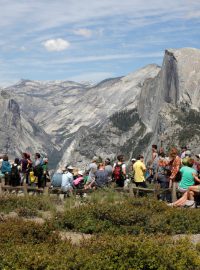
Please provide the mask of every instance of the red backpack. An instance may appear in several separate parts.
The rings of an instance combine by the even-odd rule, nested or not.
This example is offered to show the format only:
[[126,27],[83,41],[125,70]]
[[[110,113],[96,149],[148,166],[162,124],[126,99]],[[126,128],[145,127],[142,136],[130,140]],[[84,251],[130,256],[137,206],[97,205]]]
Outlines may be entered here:
[[122,167],[123,164],[120,164],[116,163],[113,173],[113,177],[115,181],[117,181],[123,178],[123,174]]

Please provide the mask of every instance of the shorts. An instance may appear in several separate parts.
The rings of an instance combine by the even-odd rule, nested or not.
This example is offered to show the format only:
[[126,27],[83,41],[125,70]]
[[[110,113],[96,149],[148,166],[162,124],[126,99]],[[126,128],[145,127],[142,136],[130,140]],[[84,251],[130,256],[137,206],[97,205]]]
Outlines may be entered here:
[[61,187],[62,192],[67,192],[73,190],[72,186],[68,185],[69,186],[65,186]]
[[134,182],[137,188],[138,187],[147,188],[146,182],[142,181],[144,182]]
[[182,194],[183,193],[187,192],[188,189],[185,189],[178,186],[178,192],[179,190]]

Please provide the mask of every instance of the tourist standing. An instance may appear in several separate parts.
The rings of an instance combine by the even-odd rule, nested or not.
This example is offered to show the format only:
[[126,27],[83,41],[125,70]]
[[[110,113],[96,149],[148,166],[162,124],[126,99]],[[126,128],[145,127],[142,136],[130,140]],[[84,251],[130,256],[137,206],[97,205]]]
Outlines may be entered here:
[[126,165],[124,161],[124,155],[118,155],[117,157],[117,161],[118,162],[114,163],[113,168],[113,178],[116,183],[117,186],[120,187],[124,187],[124,182],[126,178]]
[[145,177],[146,167],[144,163],[144,157],[143,155],[139,155],[137,158],[137,160],[134,164],[133,166],[134,172],[134,181],[137,187],[142,187],[146,188],[147,186],[145,181]]

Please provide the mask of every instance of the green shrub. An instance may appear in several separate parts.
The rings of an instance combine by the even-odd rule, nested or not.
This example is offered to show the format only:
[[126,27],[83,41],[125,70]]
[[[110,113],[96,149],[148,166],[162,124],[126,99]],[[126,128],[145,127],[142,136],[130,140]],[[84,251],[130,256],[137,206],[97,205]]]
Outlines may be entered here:
[[85,240],[81,245],[77,246],[72,245],[69,241],[60,242],[58,243],[47,242],[36,244],[20,244],[8,246],[0,244],[0,269],[46,269],[50,270],[57,269],[61,270],[68,269],[91,269],[89,270],[115,269],[154,270],[181,270],[185,269],[190,270],[198,270],[200,263],[200,253],[198,249],[187,240],[183,240],[175,242],[168,237],[158,236],[154,238],[143,235],[138,237],[122,236],[117,236],[113,237],[106,235],[105,236],[99,237],[89,240]]
[[89,205],[84,205],[71,209],[66,209],[64,213],[57,216],[56,224],[57,228],[67,229],[87,233],[105,233],[105,232],[117,234],[135,234],[144,233],[148,234],[159,233],[171,234],[188,233],[200,233],[200,221],[198,217],[200,210],[198,209],[171,209],[164,203],[159,202],[149,198],[145,197],[146,198],[130,199],[124,200],[113,203],[104,202],[98,203],[89,203]]
[[51,199],[43,196],[29,196],[19,197],[15,195],[3,195],[5,196],[0,196],[0,212],[7,213],[11,212],[12,211],[22,211],[19,209],[24,209],[32,211],[43,210],[43,211],[52,210],[54,207],[52,202]]
[[56,233],[53,233],[54,229],[55,228],[51,225],[47,223],[43,224],[43,225],[28,221],[24,221],[21,219],[6,219],[5,221],[1,222],[0,223],[0,243],[6,244],[22,244],[24,243],[29,244],[34,243],[32,244],[51,241],[57,241],[57,237]]
[[[43,225],[21,219],[1,219],[0,224],[0,269],[9,270],[15,269],[60,270],[69,269],[71,270],[86,269],[94,270],[109,269],[159,270],[200,270],[200,245],[195,246],[188,239],[175,241],[171,237],[163,234],[173,234],[190,232],[193,233],[200,233],[199,209],[175,209],[167,207],[165,203],[161,203],[149,198],[128,199],[126,196],[119,196],[115,202],[112,200],[107,200],[106,193],[99,192],[96,196],[102,199],[85,202],[80,207],[66,208],[64,213],[58,213],[51,221],[43,223]],[[62,229],[68,229],[88,233],[92,233],[95,235],[89,240],[84,240],[79,244],[73,245],[70,240],[62,241],[59,232]],[[22,213],[29,214],[30,208],[22,208]]]

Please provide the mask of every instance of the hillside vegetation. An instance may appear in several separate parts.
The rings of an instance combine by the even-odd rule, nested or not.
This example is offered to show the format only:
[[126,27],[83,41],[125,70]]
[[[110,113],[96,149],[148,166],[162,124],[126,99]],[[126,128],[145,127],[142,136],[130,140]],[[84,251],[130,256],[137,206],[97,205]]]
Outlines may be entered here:
[[[96,192],[85,198],[68,198],[63,202],[58,199],[36,196],[30,197],[4,196],[0,198],[0,269],[124,269],[167,269],[189,269],[193,270],[200,269],[200,244],[194,245],[187,239],[174,240],[173,235],[191,233],[195,234],[200,233],[199,209],[179,209],[169,208],[165,204],[148,197],[140,198],[129,198],[125,195],[108,190]],[[90,238],[75,243],[60,236],[70,231],[78,233],[90,234]],[[43,220],[42,224],[37,222],[38,218]],[[47,218],[46,212],[50,213]],[[11,211],[14,215],[10,215]]]

